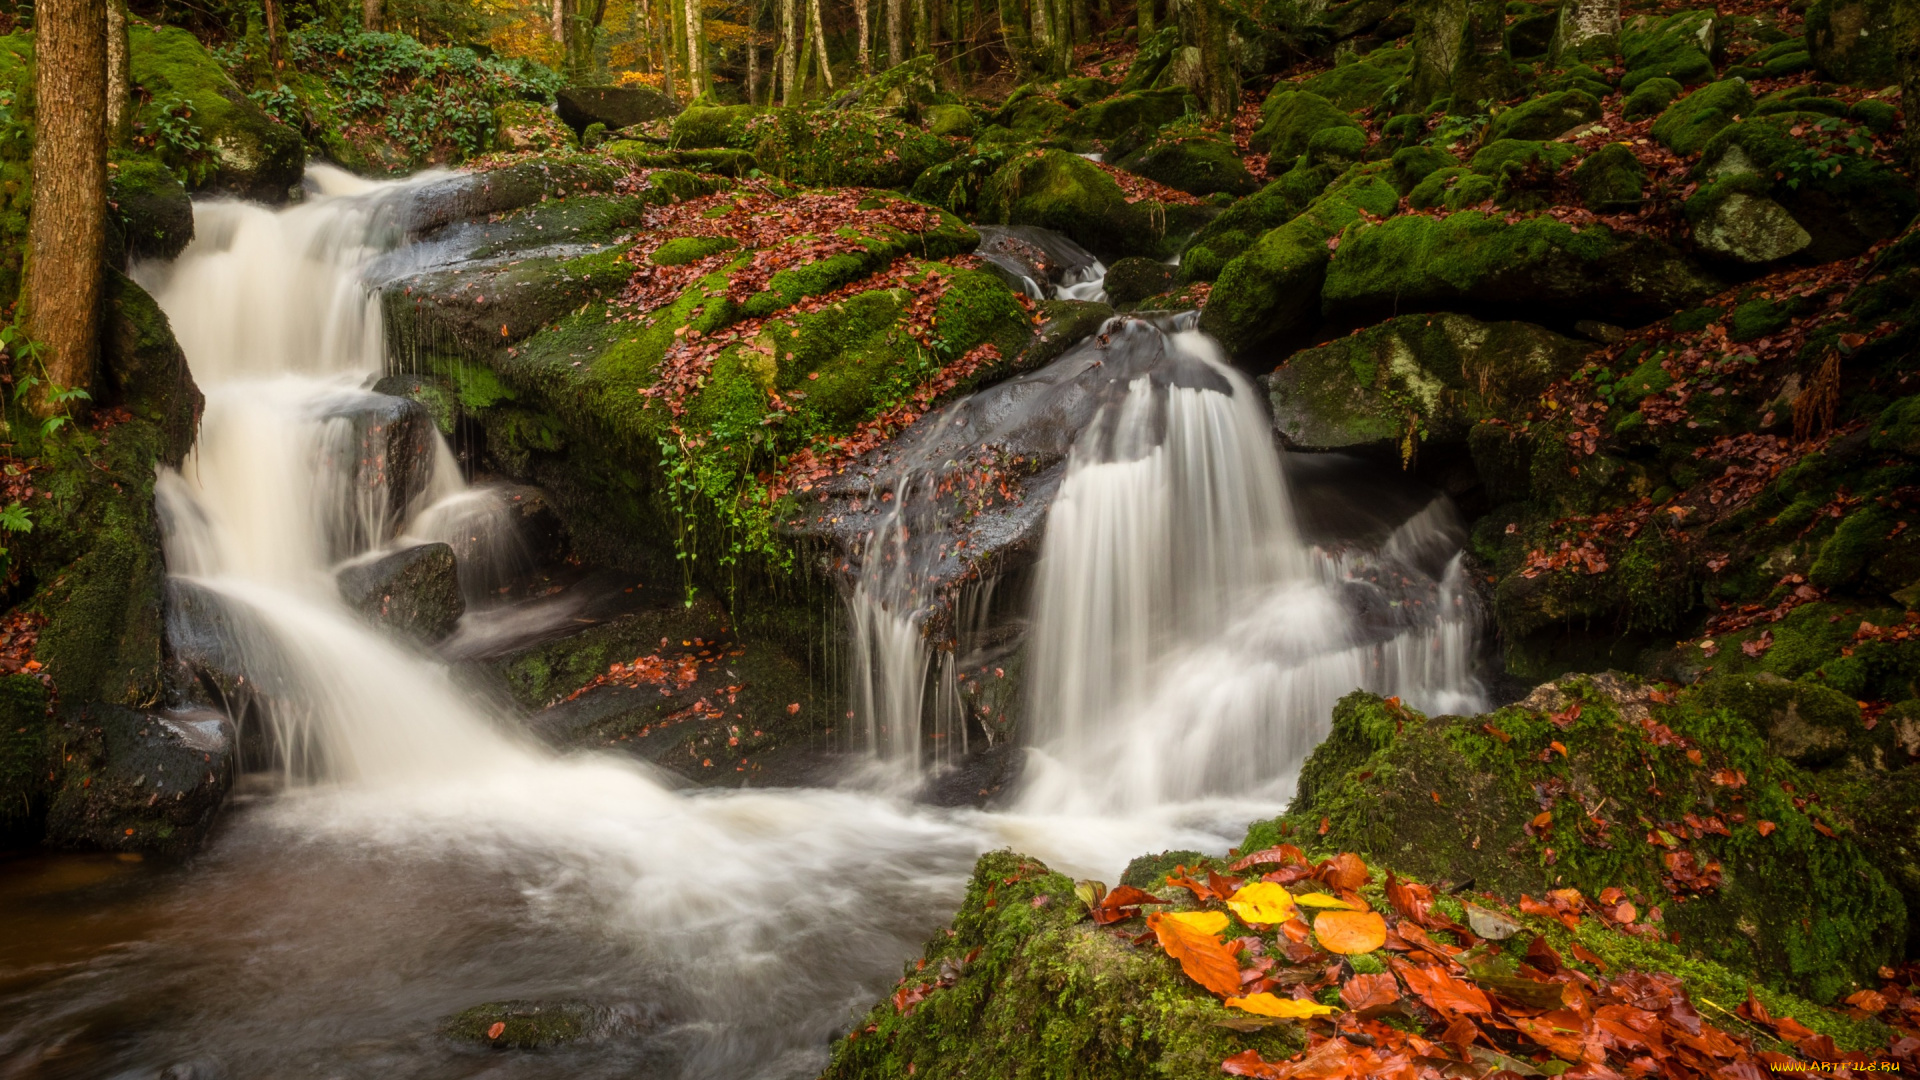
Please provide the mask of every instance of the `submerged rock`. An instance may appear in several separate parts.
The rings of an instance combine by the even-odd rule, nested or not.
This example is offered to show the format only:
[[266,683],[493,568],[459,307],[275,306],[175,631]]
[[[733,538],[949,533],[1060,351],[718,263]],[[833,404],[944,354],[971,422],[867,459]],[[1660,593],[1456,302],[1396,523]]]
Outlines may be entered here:
[[394,552],[350,563],[337,572],[337,583],[346,605],[386,630],[427,643],[437,642],[452,632],[465,608],[453,547],[444,543],[413,544]]
[[453,1015],[442,1022],[440,1030],[443,1036],[454,1041],[500,1049],[528,1050],[553,1048],[598,1034],[608,1021],[607,1010],[584,1002],[563,1001],[510,1000],[476,1005]]

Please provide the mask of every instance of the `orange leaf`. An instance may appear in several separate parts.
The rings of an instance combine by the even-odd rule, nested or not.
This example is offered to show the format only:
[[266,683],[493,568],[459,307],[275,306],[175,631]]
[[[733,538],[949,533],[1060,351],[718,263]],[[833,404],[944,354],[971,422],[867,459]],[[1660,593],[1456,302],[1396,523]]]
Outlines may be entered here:
[[1773,822],[1766,820],[1762,820],[1757,823],[1756,828],[1762,837],[1770,835],[1777,827]]
[[1384,919],[1376,912],[1325,911],[1315,918],[1313,928],[1321,946],[1332,952],[1345,955],[1363,954],[1378,949],[1385,943],[1386,931]]
[[1390,962],[1411,991],[1444,1017],[1466,1014],[1492,1015],[1491,1001],[1479,988],[1455,978],[1446,971],[1436,966],[1414,964],[1395,958]]
[[1551,811],[1543,811],[1532,819],[1531,825],[1537,829],[1542,829],[1551,825],[1552,821],[1552,815]]
[[1337,890],[1354,890],[1370,881],[1370,873],[1362,860],[1354,853],[1342,853],[1321,864],[1316,873],[1320,880]]
[[1558,740],[1550,742],[1550,749],[1558,753],[1564,758],[1568,756],[1567,748]]
[[506,1027],[505,1022],[496,1022],[490,1026],[487,1032],[488,1039],[493,1040],[499,1039],[504,1032]]
[[1233,954],[1216,936],[1162,913],[1155,913],[1148,916],[1148,924],[1164,950],[1179,961],[1184,972],[1197,983],[1217,994],[1224,996],[1237,996],[1241,993],[1240,968]]
[[1389,1006],[1401,999],[1401,993],[1397,982],[1391,973],[1354,975],[1341,986],[1340,998],[1350,1011],[1357,1012]]

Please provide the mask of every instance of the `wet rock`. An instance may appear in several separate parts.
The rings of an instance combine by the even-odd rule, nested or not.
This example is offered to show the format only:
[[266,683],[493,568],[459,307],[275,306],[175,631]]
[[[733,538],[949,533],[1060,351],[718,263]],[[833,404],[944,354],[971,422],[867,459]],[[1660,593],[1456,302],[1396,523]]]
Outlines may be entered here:
[[564,523],[549,496],[539,488],[523,484],[507,484],[498,486],[498,495],[509,511],[516,530],[525,545],[528,556],[536,566],[552,565],[563,559],[568,551]]
[[1868,729],[1863,725],[1860,708],[1853,699],[1830,688],[1811,683],[1792,681],[1766,671],[1752,675],[1730,675],[1711,678],[1699,684],[1696,691],[1702,704],[1723,707],[1756,725],[1766,738],[1769,750],[1803,768],[1816,769],[1840,765],[1869,770],[1906,766],[1913,760],[1913,753],[1900,745],[1903,732],[1897,721]]
[[1153,855],[1143,855],[1133,858],[1124,869],[1119,884],[1146,890],[1151,890],[1164,887],[1166,877],[1180,866],[1196,867],[1212,861],[1202,853],[1190,850],[1169,850]]
[[546,1049],[577,1041],[599,1033],[609,1019],[606,1009],[583,1002],[557,1001],[510,1000],[476,1005],[453,1015],[442,1022],[440,1030],[443,1036],[454,1041],[504,1050]]
[[1166,291],[1172,284],[1172,271],[1162,262],[1138,257],[1131,257],[1117,261],[1109,270],[1105,279],[1105,287],[1109,301],[1117,307],[1128,307]]
[[157,130],[166,112],[176,124],[183,119],[195,125],[210,153],[210,166],[169,159],[196,191],[218,192],[265,202],[285,202],[300,186],[306,151],[300,133],[278,122],[253,102],[189,31],[175,27],[155,27],[130,20],[129,33],[132,77],[141,94],[135,122],[150,131]]
[[1699,212],[1695,220],[1694,239],[1706,252],[1749,265],[1761,265],[1785,259],[1806,250],[1812,242],[1812,237],[1787,210],[1766,196],[1731,190]]
[[37,841],[43,827],[47,801],[60,763],[54,721],[48,710],[49,696],[41,682],[28,673],[0,677],[0,847],[26,847]]
[[181,852],[192,850],[203,839],[232,782],[234,746],[231,724],[224,714],[212,710],[142,711],[101,704],[80,705],[63,718],[63,726],[71,735],[68,752],[76,756],[48,808],[46,840],[53,845],[130,851]]
[[1465,315],[1447,314],[1403,316],[1316,348],[1293,353],[1279,369],[1261,379],[1270,393],[1275,427],[1285,445],[1302,450],[1364,449],[1409,459],[1425,444],[1463,444],[1471,427],[1481,419],[1505,417],[1534,399],[1550,382],[1575,370],[1591,346],[1524,322],[1484,323]]
[[194,231],[192,200],[178,177],[166,166],[152,159],[135,158],[122,161],[110,173],[108,198],[111,205],[108,216],[109,244],[117,248],[117,263],[140,259],[173,259],[191,241]]
[[616,182],[627,175],[627,170],[611,163],[576,160],[534,160],[478,172],[462,173],[409,190],[395,217],[414,239],[424,237],[452,223],[483,219],[548,199],[613,192]]
[[[1114,256],[1167,254],[1210,215],[1190,212],[1199,208],[1171,207],[1145,201],[1130,203],[1114,180],[1091,162],[1064,151],[1048,150],[1036,155],[1023,155],[1002,166],[987,182],[982,190],[980,219],[988,224],[1033,225],[1059,232],[1095,252]],[[1156,220],[1156,209],[1166,216]]]
[[1092,253],[1062,234],[1033,226],[987,226],[978,228],[980,240],[975,253],[1002,274],[1009,284],[1034,299],[1048,298],[1058,286],[1080,278],[1093,269],[1098,261]]
[[1108,304],[1088,301],[1062,300],[1048,300],[1036,305],[1043,317],[1042,322],[1035,326],[1034,337],[1016,357],[1012,366],[1013,373],[1023,373],[1036,370],[1052,362],[1072,347],[1097,332],[1116,313]]
[[340,477],[341,489],[331,493],[333,501],[328,527],[332,550],[337,558],[378,546],[395,537],[416,499],[428,489],[435,465],[436,437],[431,415],[419,401],[379,394],[357,393],[338,398],[323,416],[331,424],[323,452],[333,459],[328,474]]
[[349,564],[336,572],[337,584],[347,605],[383,629],[427,643],[437,642],[453,631],[464,609],[454,549],[446,543],[415,544],[391,553]]
[[602,123],[609,131],[674,115],[679,111],[676,104],[657,91],[641,86],[608,86],[604,87],[569,87],[556,92],[555,98],[559,119],[578,133],[594,123]]

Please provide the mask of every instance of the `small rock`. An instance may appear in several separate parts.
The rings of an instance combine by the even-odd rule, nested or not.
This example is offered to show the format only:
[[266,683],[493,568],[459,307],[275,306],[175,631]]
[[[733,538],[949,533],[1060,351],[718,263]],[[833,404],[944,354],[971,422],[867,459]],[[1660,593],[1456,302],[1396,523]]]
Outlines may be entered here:
[[360,562],[353,563],[339,571],[337,579],[343,599],[351,607],[384,628],[431,643],[450,634],[464,610],[454,550],[446,543],[426,543],[413,545]]
[[595,1034],[607,1022],[606,1010],[582,1002],[510,1000],[480,1004],[460,1012],[442,1021],[441,1034],[454,1041],[488,1046],[497,1049],[536,1049],[557,1046]]

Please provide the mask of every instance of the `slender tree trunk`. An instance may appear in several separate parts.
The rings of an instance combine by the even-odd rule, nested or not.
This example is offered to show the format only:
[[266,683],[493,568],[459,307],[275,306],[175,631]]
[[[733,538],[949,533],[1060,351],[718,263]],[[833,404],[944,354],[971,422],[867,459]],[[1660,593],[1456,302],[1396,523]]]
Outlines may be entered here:
[[871,63],[870,44],[871,40],[870,25],[871,0],[854,0],[854,7],[857,29],[857,63],[859,72],[863,75],[871,74]]
[[759,56],[758,31],[761,0],[749,0],[748,5],[747,42],[746,100],[749,105],[758,104],[759,64]]
[[696,99],[711,93],[711,81],[707,53],[702,0],[685,0],[686,17],[687,21],[688,69],[690,88],[690,98]]
[[913,0],[911,12],[912,22],[912,38],[913,52],[915,56],[925,55],[930,51],[932,38],[930,15],[928,7],[928,0]]
[[677,103],[678,91],[676,80],[676,30],[677,18],[674,0],[660,0],[658,27],[661,57],[662,89],[669,101]]
[[566,0],[552,0],[551,11],[551,28],[550,32],[552,40],[564,47],[566,39]]
[[133,109],[131,93],[130,48],[126,0],[108,0],[107,17],[107,90],[106,123],[109,142],[115,146],[124,146],[130,141]]
[[1154,0],[1138,0],[1136,11],[1136,21],[1138,32],[1138,41],[1143,44],[1156,32]]
[[1503,0],[1468,0],[1466,25],[1459,60],[1452,83],[1453,95],[1457,104],[1491,102],[1506,98],[1516,89],[1514,72],[1505,39],[1505,6]]
[[[37,135],[32,157],[34,201],[29,220],[29,248],[21,306],[28,336],[41,345],[46,381],[64,388],[90,389],[95,363],[104,256],[106,198],[107,0],[40,0],[35,12],[35,90]],[[21,370],[16,361],[15,379],[41,376],[38,369]],[[44,395],[36,399],[42,411],[53,411]]]
[[1075,44],[1083,44],[1091,40],[1093,35],[1092,12],[1088,0],[1072,0],[1070,5],[1073,17],[1074,39]]
[[1031,8],[1032,42],[1040,77],[1047,77],[1057,74],[1056,42],[1051,19],[1051,8],[1053,0],[1030,0]]
[[811,34],[815,57],[820,65],[822,80],[827,91],[831,92],[835,87],[824,39],[824,24],[822,15],[821,0],[809,0],[810,8]]
[[1206,109],[1209,116],[1216,119],[1232,117],[1237,105],[1239,81],[1228,47],[1228,18],[1219,0],[1191,0],[1201,56],[1202,79]]
[[888,67],[897,66],[906,59],[905,22],[904,0],[886,0],[886,13],[888,48]]
[[[284,67],[282,40],[283,34],[276,0],[263,0],[264,16],[270,63],[276,72]],[[117,40],[125,31],[123,0],[108,0],[109,38],[109,107],[112,107],[112,80],[115,74],[113,52]]]
[[1621,0],[1563,0],[1552,46],[1552,63],[1557,66],[1611,57],[1618,49],[1621,26]]
[[797,0],[781,0],[782,33],[783,39],[781,61],[782,104],[788,106],[796,104],[798,97],[796,90],[797,74],[799,62],[799,21]]
[[1061,76],[1071,75],[1074,39],[1073,34],[1071,11],[1072,0],[1052,0],[1051,22],[1054,31],[1056,55],[1055,70]]
[[382,0],[363,0],[362,5],[363,26],[365,30],[372,32],[382,31]]
[[1450,95],[1453,75],[1459,61],[1467,17],[1467,0],[1420,0],[1415,6],[1415,26],[1413,38],[1412,96],[1408,104],[1413,111],[1419,111],[1438,99]]

